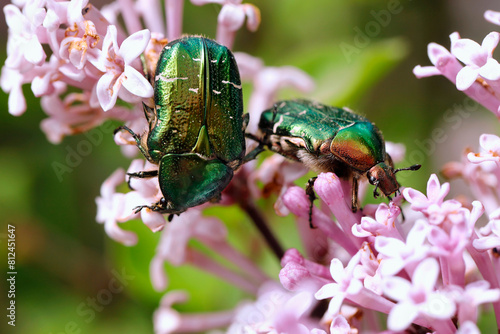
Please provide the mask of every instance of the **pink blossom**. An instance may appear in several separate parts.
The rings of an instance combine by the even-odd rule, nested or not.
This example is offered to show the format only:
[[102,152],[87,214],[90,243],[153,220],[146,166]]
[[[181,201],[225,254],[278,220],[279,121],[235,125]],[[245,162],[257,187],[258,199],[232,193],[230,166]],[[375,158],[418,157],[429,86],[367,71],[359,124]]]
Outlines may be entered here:
[[76,1],[71,1],[68,5],[68,27],[65,34],[65,38],[61,41],[60,45],[59,54],[60,58],[69,62],[78,70],[82,70],[84,67],[89,53],[93,54],[94,58],[96,56],[97,48],[102,45],[101,37],[98,32],[94,23],[90,20],[86,20],[82,14],[82,10],[86,7],[88,0],[78,0]]
[[336,283],[329,283],[323,286],[320,290],[316,292],[315,297],[318,299],[332,298],[329,303],[328,313],[333,314],[338,313],[345,298],[351,296],[358,294],[361,290],[363,286],[360,280],[355,278],[353,275],[354,271],[360,260],[362,254],[358,253],[349,261],[349,264],[344,268],[343,264],[336,258],[332,259],[330,269],[331,276]]
[[0,81],[2,90],[9,94],[8,101],[8,110],[11,115],[18,116],[22,115],[26,110],[26,101],[22,89],[22,85],[27,81],[25,77],[16,70],[8,68],[6,65],[2,69]]
[[354,334],[359,332],[356,330],[351,330],[351,327],[345,317],[339,314],[333,317],[330,327],[330,333],[333,334]]
[[405,268],[411,273],[416,265],[426,258],[429,253],[430,247],[425,243],[429,228],[428,224],[423,220],[417,220],[407,236],[405,242],[399,239],[382,236],[378,236],[375,240],[375,249],[379,252],[381,261],[380,266],[381,274],[384,276],[391,276],[396,274],[404,268]]
[[427,196],[418,191],[411,188],[406,188],[403,190],[403,194],[406,200],[411,203],[412,209],[418,211],[426,211],[430,206],[435,205],[439,206],[442,204],[445,197],[449,191],[449,183],[445,183],[441,186],[440,182],[435,174],[432,174],[428,181],[427,186]]
[[[385,279],[384,292],[390,298],[398,302],[392,309],[388,318],[388,327],[392,330],[405,330],[420,314],[434,319],[445,320],[453,316],[456,308],[454,303],[447,297],[443,294],[435,290],[439,272],[439,266],[436,260],[432,258],[428,258],[421,262],[412,276],[412,283],[400,277],[389,277]],[[437,329],[444,325],[446,330],[446,323],[434,322],[433,327]]]
[[484,12],[484,18],[488,21],[494,24],[499,25],[500,25],[500,13],[496,11],[488,10]]
[[382,283],[383,279],[381,275],[380,268],[380,264],[369,244],[365,242],[360,250],[361,257],[360,258],[360,263],[356,266],[354,270],[353,275],[356,279],[362,280],[364,287],[370,290],[379,295],[383,294],[382,293]]
[[475,239],[473,242],[474,247],[479,250],[488,250],[496,247],[500,247],[500,208],[496,209],[489,217],[490,220],[486,226],[480,229],[480,235],[479,239]]
[[[435,43],[430,43],[428,46],[428,56],[434,66],[427,66],[423,67],[419,65],[414,68],[413,72],[417,78],[421,78],[436,75],[442,75],[455,84],[457,84],[457,74],[464,68],[452,53],[451,53],[444,47]],[[484,106],[491,111],[498,117],[500,114],[499,112],[500,100],[492,90],[475,80],[470,87],[464,90],[464,92],[473,99]],[[453,34],[449,37],[453,41],[459,39],[458,34]]]
[[223,6],[219,14],[218,19],[217,36],[216,41],[232,49],[237,29],[238,30],[243,26],[246,16],[247,20],[247,28],[251,31],[256,31],[260,23],[260,12],[258,8],[251,4],[241,4],[243,0],[191,0],[192,3],[199,6],[211,3],[215,3]]
[[476,324],[470,321],[468,321],[466,322],[460,326],[456,333],[457,334],[481,334]]
[[155,312],[153,318],[155,334],[165,334],[185,332],[199,332],[218,328],[229,325],[234,315],[234,310],[205,313],[200,313],[182,314],[173,308],[173,305],[179,303],[186,302],[188,298],[187,293],[180,291],[171,291],[164,295],[160,302],[160,306]]
[[446,293],[447,293],[450,298],[456,302],[458,309],[458,316],[459,324],[463,325],[467,322],[471,322],[476,323],[478,319],[479,309],[481,304],[489,303],[498,301],[500,298],[500,289],[490,289],[490,285],[487,281],[482,280],[471,283],[464,287],[466,289],[456,286],[450,286]]
[[279,275],[280,281],[284,288],[291,291],[300,291],[314,287],[318,288],[327,282],[331,277],[326,267],[305,258],[294,248],[287,250],[281,261],[282,268]]
[[467,89],[481,76],[486,79],[494,81],[500,79],[500,65],[492,56],[494,50],[499,42],[500,34],[496,32],[492,32],[485,37],[481,45],[469,39],[460,38],[456,33],[452,38],[451,53],[466,65],[466,66],[459,71],[457,75],[457,88],[462,91]]
[[366,216],[361,218],[361,223],[352,226],[352,232],[354,236],[361,237],[376,236],[380,235],[402,239],[402,238],[397,228],[396,220],[400,213],[400,208],[392,203],[389,205],[383,203],[378,206],[375,216],[375,219]]
[[42,107],[50,117],[45,119],[41,122],[41,128],[46,134],[49,141],[55,144],[60,143],[65,136],[86,132],[101,124],[107,119],[112,118],[124,121],[130,119],[133,115],[130,111],[122,107],[115,107],[106,114],[101,108],[93,108],[89,106],[89,96],[84,94],[70,93],[62,101],[57,95],[45,96],[41,100]]
[[473,163],[480,163],[486,161],[493,161],[500,165],[500,139],[498,136],[491,134],[482,134],[480,137],[480,145],[483,151],[479,153],[472,153],[472,152],[467,155],[468,159]]
[[101,187],[101,197],[96,198],[96,202],[98,210],[97,212],[96,221],[104,224],[106,232],[111,238],[128,246],[133,245],[137,243],[137,237],[135,233],[124,230],[118,227],[118,221],[117,217],[123,216],[126,209],[124,203],[124,194],[115,192],[117,186],[125,181],[125,173],[123,169],[118,169],[105,181]]
[[[118,47],[117,40],[117,27],[110,25],[104,39],[102,50],[98,57],[89,59],[94,66],[104,73],[97,83],[96,87],[98,100],[104,111],[111,109],[115,105],[118,95],[126,101],[133,101],[137,99],[133,96],[145,98],[151,97],[153,93],[153,88],[143,75],[131,66],[134,60],[145,50],[150,38],[150,34],[148,30],[142,30],[133,34],[123,41],[120,47]],[[127,89],[122,91],[121,87]]]
[[5,65],[10,68],[18,69],[24,72],[34,67],[34,65],[41,65],[45,60],[46,56],[39,39],[37,35],[37,29],[42,25],[45,14],[45,10],[40,8],[32,13],[28,11],[30,7],[36,6],[41,2],[33,2],[31,6],[27,6],[23,9],[23,13],[16,5],[9,4],[4,7],[4,13],[9,30],[9,36],[7,48],[7,57]]
[[314,297],[309,293],[304,291],[296,293],[287,292],[274,282],[268,282],[260,288],[256,302],[250,303],[246,303],[238,307],[234,320],[227,333],[234,334],[249,331],[260,334],[271,333],[293,333],[304,334],[312,332],[315,328],[318,330],[317,323],[310,319],[309,314],[314,304]]

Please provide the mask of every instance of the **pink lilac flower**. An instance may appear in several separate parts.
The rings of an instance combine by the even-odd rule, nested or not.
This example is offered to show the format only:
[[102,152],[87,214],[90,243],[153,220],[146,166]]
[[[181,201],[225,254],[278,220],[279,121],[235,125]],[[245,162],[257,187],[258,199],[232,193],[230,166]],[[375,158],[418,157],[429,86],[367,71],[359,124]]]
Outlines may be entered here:
[[97,96],[102,109],[106,111],[110,109],[115,105],[118,95],[125,101],[130,102],[134,102],[137,97],[148,98],[153,95],[153,89],[151,85],[142,74],[131,65],[143,52],[148,44],[150,39],[150,34],[148,30],[142,30],[133,34],[123,41],[119,48],[117,42],[117,33],[116,26],[109,26],[103,42],[102,52],[97,57],[89,59],[92,64],[104,73],[96,84]]
[[428,256],[430,249],[429,245],[426,244],[426,240],[429,229],[428,223],[423,220],[417,220],[404,241],[398,238],[380,236],[375,239],[375,248],[379,253],[381,261],[380,264],[380,269],[383,276],[391,276],[396,274],[404,268],[407,272],[411,274],[419,263]]
[[186,302],[188,298],[187,294],[182,291],[172,291],[165,294],[165,295],[160,302],[159,308],[155,311],[153,319],[154,321],[154,329],[156,334],[184,333],[189,332],[200,332],[218,328],[229,325],[234,315],[234,310],[205,313],[198,313],[187,314],[176,311],[173,307],[174,304]]
[[50,117],[43,120],[40,126],[47,136],[48,140],[55,144],[60,143],[65,136],[86,132],[103,123],[106,119],[113,118],[124,121],[128,121],[131,118],[137,117],[123,107],[115,107],[106,113],[100,108],[93,108],[89,106],[90,94],[84,94],[72,93],[65,96],[64,101],[57,95],[44,96],[41,101],[42,107]]
[[369,243],[365,242],[362,246],[359,253],[361,254],[360,261],[359,265],[356,266],[353,272],[353,277],[362,281],[365,288],[369,289],[379,295],[383,294],[382,293],[382,284],[383,278],[381,274],[380,267],[380,261],[375,254],[375,253],[371,248]]
[[469,160],[473,163],[478,163],[486,161],[493,161],[500,165],[500,139],[498,136],[491,134],[482,134],[480,137],[480,145],[483,151],[475,154],[471,152],[467,156]]
[[314,299],[310,293],[304,291],[296,293],[286,291],[278,284],[274,282],[267,282],[260,288],[256,302],[250,303],[248,302],[238,307],[233,322],[226,333],[240,333],[244,332],[261,333],[299,333],[315,333],[314,329],[318,330],[317,323],[310,318],[309,313],[314,305]]
[[[97,201],[97,219],[111,238],[128,246],[137,243],[137,234],[122,228],[118,224],[139,219],[154,232],[162,234],[150,266],[151,282],[158,292],[169,287],[165,261],[174,266],[190,265],[224,279],[248,294],[249,298],[234,309],[216,312],[184,313],[175,310],[174,305],[187,300],[186,291],[169,291],[163,297],[153,319],[156,333],[202,332],[225,327],[231,333],[246,331],[257,333],[355,333],[368,328],[373,332],[393,333],[411,328],[415,324],[439,333],[454,333],[457,329],[451,319],[456,316],[459,324],[458,333],[478,333],[479,305],[492,303],[496,317],[500,320],[500,261],[497,256],[500,243],[499,137],[485,134],[480,139],[482,152],[468,154],[461,162],[448,165],[446,174],[464,177],[480,202],[470,200],[468,208],[455,199],[445,200],[450,188],[448,183],[441,184],[434,173],[429,179],[426,194],[411,188],[403,189],[403,196],[410,204],[403,208],[408,214],[405,222],[400,215],[401,195],[388,204],[368,205],[354,214],[351,210],[351,183],[331,173],[320,174],[314,184],[318,199],[309,218],[310,201],[303,188],[293,183],[307,172],[304,167],[274,154],[259,166],[254,162],[244,165],[223,194],[219,206],[243,202],[237,196],[246,191],[253,201],[277,192],[276,213],[295,215],[304,255],[292,247],[283,253],[279,275],[270,277],[248,256],[236,250],[229,241],[226,227],[218,218],[203,215],[203,209],[213,203],[190,209],[167,222],[164,215],[146,208],[136,213],[136,206],[156,204],[162,197],[157,178],[129,178],[123,169],[118,169],[103,184]],[[42,106],[49,117],[40,124],[50,142],[59,143],[65,136],[91,130],[109,118],[121,120],[136,133],[143,134],[148,128],[142,110],[142,101],[151,97],[154,91],[143,73],[139,56],[144,55],[148,72],[152,73],[160,53],[166,42],[182,36],[183,0],[166,0],[163,14],[160,3],[154,0],[119,0],[100,10],[85,1],[27,0],[4,6],[9,33],[6,62],[2,69],[1,88],[9,94],[9,113],[21,115],[27,109],[21,86],[30,82],[33,94],[41,99]],[[451,34],[451,52],[434,43],[429,44],[428,53],[433,66],[414,68],[416,76],[444,75],[465,93],[499,116],[500,101],[498,87],[500,67],[492,55],[500,36],[495,32],[487,35],[481,44],[460,37],[458,33]],[[255,134],[261,111],[271,107],[284,87],[292,87],[300,92],[310,92],[315,84],[304,71],[289,66],[266,67],[261,59],[247,54],[235,52],[242,79],[251,83],[252,89],[247,109],[251,119],[246,131]],[[255,31],[260,24],[260,12],[256,7],[238,0],[191,0],[196,5],[212,3],[222,5],[217,24],[217,41],[232,48],[237,30],[246,22],[248,30]],[[137,156],[136,142],[127,131],[119,131],[114,138],[128,157]],[[156,165],[138,158],[132,162],[127,173],[159,169]],[[386,149],[396,161],[404,159],[404,147],[388,143]],[[489,213],[489,223],[476,233],[476,223],[485,210]],[[210,257],[190,244],[193,239],[212,250]],[[487,11],[484,18],[499,25],[499,12]],[[387,314],[387,331],[383,331],[380,314]],[[363,198],[366,182],[360,186],[359,199]],[[326,300],[328,309],[313,297]]]
[[384,202],[378,206],[375,215],[375,219],[367,216],[361,218],[361,223],[352,226],[352,231],[353,235],[360,237],[377,236],[382,235],[388,237],[392,237],[401,239],[401,235],[397,228],[400,224],[396,224],[396,220],[401,211],[399,207],[395,205],[391,202],[388,206]]
[[412,275],[412,282],[397,276],[385,278],[384,293],[399,303],[392,308],[388,318],[388,327],[392,330],[404,330],[419,316],[424,316],[435,319],[444,320],[449,319],[449,322],[433,322],[433,326],[441,333],[451,333],[454,327],[451,321],[451,318],[455,312],[455,304],[445,295],[435,290],[439,272],[439,266],[437,261],[431,257],[421,262]]
[[456,333],[457,334],[479,334],[481,333],[478,328],[476,324],[470,321],[468,321],[466,322],[460,326]]
[[496,247],[500,247],[500,207],[495,211],[489,215],[489,221],[487,225],[483,227],[479,230],[480,235],[479,239],[474,240],[473,243],[474,247],[479,250],[488,250]]
[[456,56],[458,60],[467,65],[459,71],[456,78],[457,89],[462,90],[468,89],[478,78],[480,76],[486,79],[494,81],[500,79],[500,64],[494,59],[492,54],[498,43],[500,38],[500,34],[497,32],[492,32],[485,37],[481,45],[469,39],[460,38],[457,34],[452,35],[451,53]]
[[484,14],[484,18],[488,21],[497,25],[500,25],[500,12],[490,10],[486,10]]
[[482,159],[480,156],[484,153],[475,154],[470,152],[470,149],[466,149],[461,158],[462,162],[448,162],[443,168],[443,175],[450,179],[461,178],[468,184],[473,196],[479,200],[484,205],[486,212],[491,213],[499,206],[498,196],[500,195],[498,186],[499,182],[498,168],[496,163],[491,161],[486,161],[473,163],[469,157],[469,154],[474,155],[473,160]]
[[456,302],[458,310],[457,315],[460,326],[468,322],[476,323],[477,322],[480,309],[479,308],[481,304],[496,302],[500,299],[500,289],[490,289],[490,284],[487,281],[481,280],[470,283],[463,288],[455,285],[448,288],[445,293]]
[[96,198],[96,202],[98,209],[96,219],[97,222],[104,224],[107,234],[112,238],[126,245],[133,245],[137,243],[137,236],[133,233],[119,228],[117,222],[118,222],[117,217],[124,215],[124,194],[115,192],[117,186],[125,181],[125,170],[119,169],[112,174],[103,184],[101,188],[101,197]]
[[[428,46],[428,56],[434,66],[429,66],[423,67],[419,65],[415,67],[413,71],[417,78],[421,78],[436,75],[442,75],[455,84],[457,84],[457,74],[464,68],[460,63],[455,56],[442,46],[435,43],[430,43]],[[500,117],[499,107],[500,105],[500,99],[495,92],[488,85],[484,85],[477,80],[476,80],[467,88],[462,91],[480,104],[481,104],[491,111],[498,117]],[[459,39],[459,35],[453,34],[450,37],[452,42]]]
[[230,48],[232,48],[237,30],[238,30],[243,26],[246,16],[247,20],[247,28],[253,32],[257,30],[260,23],[260,12],[258,8],[251,4],[242,4],[242,0],[191,0],[192,3],[199,6],[212,3],[223,5],[218,17],[217,38],[216,37],[217,42]]

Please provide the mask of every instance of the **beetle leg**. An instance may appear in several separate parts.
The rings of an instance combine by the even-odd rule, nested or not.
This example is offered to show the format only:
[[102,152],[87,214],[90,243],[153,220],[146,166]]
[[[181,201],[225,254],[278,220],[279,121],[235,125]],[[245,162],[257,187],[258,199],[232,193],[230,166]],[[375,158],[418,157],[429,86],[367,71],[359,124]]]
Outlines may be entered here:
[[310,228],[317,228],[313,225],[312,221],[312,217],[313,203],[315,199],[317,199],[316,195],[314,191],[314,182],[316,181],[317,177],[313,177],[308,180],[306,189],[306,193],[309,199],[309,210],[308,214],[309,218],[309,222]]
[[153,170],[151,171],[143,171],[132,173],[127,173],[130,177],[143,178],[149,178],[158,176],[158,170]]
[[152,171],[143,171],[132,173],[128,173],[126,174],[130,177],[129,178],[127,181],[128,187],[132,190],[134,190],[130,183],[132,177],[141,178],[149,178],[158,176],[158,170],[154,170]]
[[163,197],[156,203],[151,204],[153,205],[143,205],[135,207],[134,210],[135,213],[139,213],[142,209],[147,208],[153,211],[162,213],[163,210],[165,210],[165,206],[166,202],[164,198]]
[[378,198],[380,195],[377,190],[378,189],[378,185],[380,185],[377,183],[379,182],[375,183],[375,187],[373,193],[374,198]]
[[357,212],[358,206],[358,178],[357,176],[353,176],[352,186],[351,205],[351,210],[353,213]]
[[150,154],[149,156],[148,150],[143,147],[141,141],[141,137],[134,133],[131,129],[126,126],[123,125],[114,130],[114,134],[115,134],[119,131],[124,130],[130,133],[135,141],[136,143],[136,145],[143,155],[149,160],[151,159]]
[[259,143],[259,145],[249,152],[243,159],[242,163],[245,163],[249,161],[253,160],[261,153],[265,150],[263,145]]

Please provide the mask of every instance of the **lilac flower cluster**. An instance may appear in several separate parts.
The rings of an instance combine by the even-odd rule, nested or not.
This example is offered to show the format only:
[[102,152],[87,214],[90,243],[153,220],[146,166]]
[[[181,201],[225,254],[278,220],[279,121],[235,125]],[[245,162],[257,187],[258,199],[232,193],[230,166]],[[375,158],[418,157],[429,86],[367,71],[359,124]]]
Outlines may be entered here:
[[[408,187],[389,204],[367,205],[354,214],[350,208],[350,184],[331,173],[320,174],[313,186],[321,202],[312,211],[313,230],[309,225],[309,197],[293,183],[308,171],[302,166],[275,154],[258,165],[253,161],[242,166],[217,205],[238,204],[259,219],[252,202],[275,192],[279,195],[274,207],[278,215],[294,214],[302,245],[283,252],[279,277],[270,277],[247,255],[235,249],[229,241],[226,226],[217,218],[202,215],[209,203],[188,210],[167,223],[164,216],[147,208],[136,214],[132,208],[157,202],[162,196],[157,179],[130,179],[131,190],[125,193],[116,191],[127,180],[124,169],[116,170],[103,184],[97,202],[97,218],[111,238],[129,246],[138,242],[135,233],[119,228],[119,223],[139,218],[154,232],[161,232],[161,239],[150,265],[151,282],[156,290],[165,291],[169,285],[164,263],[193,266],[217,276],[255,297],[230,310],[200,313],[179,313],[174,306],[188,299],[187,291],[170,291],[165,294],[153,318],[156,333],[201,332],[223,328],[230,333],[399,333],[406,331],[445,333],[479,333],[477,323],[484,305],[492,305],[498,324],[500,317],[500,137],[486,133],[480,137],[481,152],[466,152],[461,162],[451,162],[444,167],[446,176],[465,178],[477,200],[467,203],[447,198],[450,188],[448,183],[441,184],[435,174],[430,176],[425,194]],[[50,142],[57,143],[65,136],[86,131],[111,118],[125,122],[134,132],[143,133],[148,128],[142,113],[142,100],[152,97],[153,89],[142,73],[141,54],[154,65],[164,44],[181,36],[184,0],[165,0],[165,20],[159,2],[152,0],[117,0],[99,10],[84,0],[63,1],[49,0],[18,0],[3,8],[9,28],[8,57],[2,69],[1,88],[9,94],[9,113],[20,116],[27,109],[21,86],[29,83],[48,116],[41,125]],[[493,32],[480,45],[455,33],[451,35],[451,52],[433,42],[429,46],[429,57],[434,67],[415,67],[416,76],[443,75],[468,95],[500,117],[500,64],[491,56],[500,39],[499,33]],[[280,89],[290,86],[301,92],[311,91],[314,85],[310,77],[294,67],[266,67],[261,59],[244,53],[235,52],[242,79],[253,86],[247,109],[251,119],[246,131],[255,134],[260,113],[273,104]],[[248,30],[256,31],[260,22],[260,11],[252,4],[242,4],[242,0],[190,0],[195,5],[214,3],[222,6],[217,23],[217,41],[232,48],[237,30],[246,22]],[[136,156],[135,142],[127,132],[118,132],[114,139],[128,157]],[[131,162],[128,173],[158,168],[139,158]],[[224,259],[224,264],[191,245],[193,238]],[[397,163],[404,155],[404,147],[388,143],[387,150]],[[488,10],[485,18],[500,25],[500,14]],[[360,197],[364,194],[366,183],[360,185]],[[481,218],[487,222],[482,228],[477,223]],[[401,205],[404,198],[410,205]]]

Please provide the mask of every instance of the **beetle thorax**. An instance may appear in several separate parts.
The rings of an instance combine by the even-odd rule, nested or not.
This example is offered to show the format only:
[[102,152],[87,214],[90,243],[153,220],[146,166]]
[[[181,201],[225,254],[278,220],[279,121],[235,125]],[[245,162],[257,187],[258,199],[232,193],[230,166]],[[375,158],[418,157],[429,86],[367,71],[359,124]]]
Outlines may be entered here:
[[368,180],[371,184],[376,186],[383,192],[385,196],[388,196],[395,192],[399,189],[399,185],[397,181],[395,176],[394,169],[383,162],[381,162],[369,169],[367,173]]

